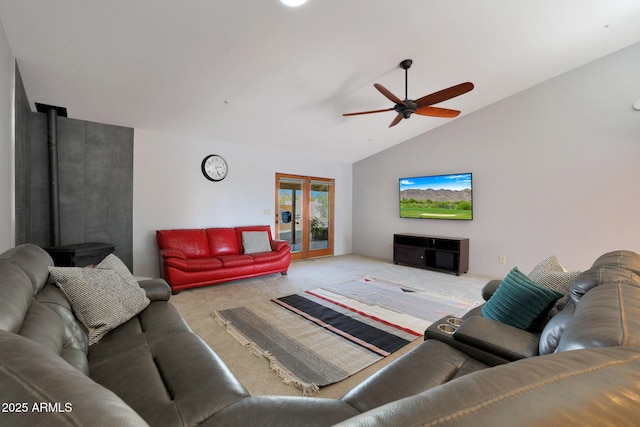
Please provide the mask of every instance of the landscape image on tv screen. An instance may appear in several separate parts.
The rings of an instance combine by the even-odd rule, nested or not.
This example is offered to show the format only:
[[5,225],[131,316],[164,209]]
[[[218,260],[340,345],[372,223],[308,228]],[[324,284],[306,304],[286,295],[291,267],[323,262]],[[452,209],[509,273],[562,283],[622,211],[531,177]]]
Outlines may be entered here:
[[472,173],[462,173],[460,174],[451,174],[400,178],[399,182],[400,196],[400,218],[408,218],[463,220],[473,220],[472,187]]

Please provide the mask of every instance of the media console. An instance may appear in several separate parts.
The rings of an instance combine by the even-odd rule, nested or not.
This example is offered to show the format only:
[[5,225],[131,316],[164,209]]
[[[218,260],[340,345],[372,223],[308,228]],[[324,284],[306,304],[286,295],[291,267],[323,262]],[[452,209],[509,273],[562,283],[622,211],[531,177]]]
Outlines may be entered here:
[[469,238],[463,238],[412,234],[394,234],[393,247],[393,263],[417,267],[432,270],[455,273],[457,275],[468,272],[469,242]]

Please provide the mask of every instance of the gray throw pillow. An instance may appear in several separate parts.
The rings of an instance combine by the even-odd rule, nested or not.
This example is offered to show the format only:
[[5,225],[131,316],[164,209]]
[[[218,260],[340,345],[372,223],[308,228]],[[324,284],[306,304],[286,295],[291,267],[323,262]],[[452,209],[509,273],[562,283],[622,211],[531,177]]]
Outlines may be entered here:
[[133,278],[133,282],[125,280],[117,270],[98,268],[66,267],[50,267],[49,271],[52,277],[68,297],[80,321],[89,329],[89,345],[95,344],[107,333],[138,314],[148,306],[150,302],[144,291]]
[[105,270],[113,270],[125,281],[133,288],[136,289],[140,288],[140,287],[137,281],[131,273],[126,265],[122,261],[120,258],[113,254],[108,254],[97,266],[96,264],[95,268]]
[[248,254],[264,252],[270,252],[272,249],[269,240],[267,231],[242,231],[242,242],[245,254]]
[[553,255],[545,259],[535,266],[528,276],[533,281],[546,287],[554,290],[563,294],[549,313],[552,316],[559,311],[563,309],[567,302],[569,297],[569,288],[574,279],[580,275],[580,271],[569,272],[560,264],[555,255]]

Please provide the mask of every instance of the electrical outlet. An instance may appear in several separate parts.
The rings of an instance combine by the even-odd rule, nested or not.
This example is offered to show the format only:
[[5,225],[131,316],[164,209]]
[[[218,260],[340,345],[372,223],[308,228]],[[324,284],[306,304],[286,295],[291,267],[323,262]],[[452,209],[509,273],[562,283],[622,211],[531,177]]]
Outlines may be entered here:
[[506,262],[506,256],[502,255],[501,254],[498,258],[498,262],[501,264],[505,264]]

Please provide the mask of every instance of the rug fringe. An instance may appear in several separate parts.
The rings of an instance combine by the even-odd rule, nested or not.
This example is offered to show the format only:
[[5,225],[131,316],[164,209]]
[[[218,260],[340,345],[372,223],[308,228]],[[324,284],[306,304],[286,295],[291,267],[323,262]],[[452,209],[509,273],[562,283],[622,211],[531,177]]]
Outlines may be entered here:
[[262,350],[255,342],[248,339],[232,325],[232,322],[226,320],[216,311],[211,315],[218,324],[225,328],[226,332],[258,358],[266,358],[269,362],[269,366],[272,371],[276,372],[286,385],[290,385],[302,391],[302,396],[310,396],[319,392],[319,388],[316,384],[304,382],[288,370],[278,362],[277,358],[267,351]]

